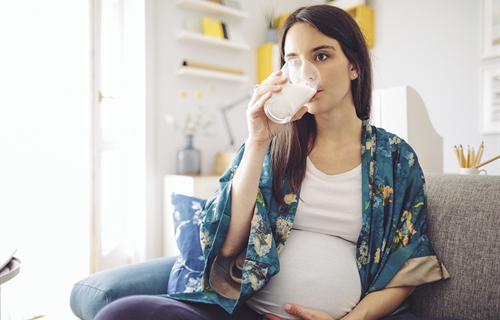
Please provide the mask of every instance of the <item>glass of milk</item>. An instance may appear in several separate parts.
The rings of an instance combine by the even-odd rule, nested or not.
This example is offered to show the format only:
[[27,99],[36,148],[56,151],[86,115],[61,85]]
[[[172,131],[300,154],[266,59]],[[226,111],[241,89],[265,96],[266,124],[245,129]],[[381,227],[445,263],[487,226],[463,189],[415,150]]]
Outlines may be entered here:
[[265,112],[269,119],[277,123],[282,124],[288,123],[299,109],[303,106],[313,97],[317,90],[317,86],[320,80],[320,74],[314,64],[304,59],[296,58],[287,61],[282,69],[284,75],[288,78],[288,82],[282,86],[282,91],[273,95],[264,105]]

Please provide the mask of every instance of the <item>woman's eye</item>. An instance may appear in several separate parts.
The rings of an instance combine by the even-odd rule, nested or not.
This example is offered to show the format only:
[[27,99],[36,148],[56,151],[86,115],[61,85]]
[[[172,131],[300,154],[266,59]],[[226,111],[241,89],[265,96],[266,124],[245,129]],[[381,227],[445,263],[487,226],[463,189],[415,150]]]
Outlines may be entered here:
[[328,55],[321,53],[316,56],[316,60],[323,61],[327,59],[328,57]]

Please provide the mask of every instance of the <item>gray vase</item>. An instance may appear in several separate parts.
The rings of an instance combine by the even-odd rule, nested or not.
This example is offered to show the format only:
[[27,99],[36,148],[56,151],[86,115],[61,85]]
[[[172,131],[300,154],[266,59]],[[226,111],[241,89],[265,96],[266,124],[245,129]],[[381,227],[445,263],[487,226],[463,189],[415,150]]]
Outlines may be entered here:
[[193,147],[193,136],[185,136],[185,145],[177,150],[176,169],[176,174],[197,175],[201,173],[201,152]]
[[267,29],[265,35],[266,44],[268,42],[272,42],[276,43],[278,40],[278,30],[276,29]]

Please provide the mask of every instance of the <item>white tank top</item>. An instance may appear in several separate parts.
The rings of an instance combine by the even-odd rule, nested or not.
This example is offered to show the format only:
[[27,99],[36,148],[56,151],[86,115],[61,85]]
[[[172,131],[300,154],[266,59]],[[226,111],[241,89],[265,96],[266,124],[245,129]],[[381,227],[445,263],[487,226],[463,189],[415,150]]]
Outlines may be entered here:
[[284,319],[300,319],[285,312],[284,303],[295,303],[304,307],[324,311],[335,319],[340,319],[353,309],[359,301],[361,293],[361,284],[356,262],[356,244],[361,228],[362,201],[361,196],[361,165],[346,173],[335,175],[327,175],[317,169],[307,158],[306,176],[301,187],[300,201],[291,233],[280,255],[280,272],[272,278],[264,289],[253,296],[247,303],[253,309],[260,314],[273,313]]

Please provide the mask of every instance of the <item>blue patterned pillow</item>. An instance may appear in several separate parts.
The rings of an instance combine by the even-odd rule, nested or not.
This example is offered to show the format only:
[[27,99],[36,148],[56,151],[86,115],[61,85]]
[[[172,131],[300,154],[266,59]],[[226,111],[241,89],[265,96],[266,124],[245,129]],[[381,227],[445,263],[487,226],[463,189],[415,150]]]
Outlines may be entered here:
[[180,254],[171,271],[167,289],[168,294],[176,293],[193,292],[200,288],[201,279],[204,266],[204,261],[203,254],[200,242],[200,227],[204,214],[203,207],[206,200],[180,194],[172,193],[171,202],[174,207],[173,220],[174,218],[175,237]]

